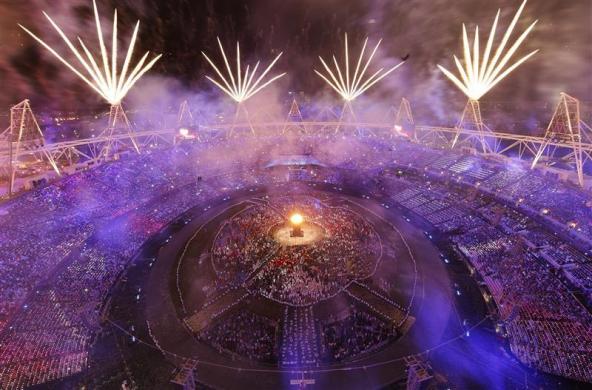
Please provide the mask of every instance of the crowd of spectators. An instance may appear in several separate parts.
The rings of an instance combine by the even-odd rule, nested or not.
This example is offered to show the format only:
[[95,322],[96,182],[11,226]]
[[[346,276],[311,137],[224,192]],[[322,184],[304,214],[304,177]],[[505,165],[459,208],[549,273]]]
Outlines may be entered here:
[[354,308],[347,317],[341,320],[324,324],[322,325],[323,347],[323,360],[330,363],[347,361],[347,359],[369,353],[385,345],[398,336],[394,326],[383,319],[367,311],[361,311]]
[[[589,310],[573,293],[574,285],[591,301],[592,259],[590,255],[590,230],[592,219],[589,193],[541,174],[482,160],[475,163],[476,157],[470,155],[443,153],[414,144],[400,144],[395,168],[383,172],[381,183],[394,201],[419,216],[449,238],[474,267],[487,286],[496,304],[499,316],[506,329],[510,348],[521,362],[543,371],[582,381],[592,381],[592,316]],[[425,154],[411,153],[415,149],[421,149]],[[569,221],[579,221],[570,226]]]
[[[212,250],[214,265],[222,280],[241,284],[246,283],[249,289],[279,302],[294,305],[308,305],[336,294],[353,280],[366,278],[374,272],[380,249],[378,236],[369,223],[365,221],[362,217],[346,207],[332,207],[315,198],[302,197],[298,198],[281,197],[271,199],[263,205],[254,206],[235,216],[224,225],[217,237]],[[321,239],[308,245],[287,246],[275,241],[273,235],[273,228],[286,224],[290,214],[295,209],[306,215],[309,223],[316,224],[323,229],[324,235]]]
[[257,314],[242,308],[225,316],[223,321],[217,321],[200,334],[200,338],[217,349],[218,351],[235,355],[264,363],[277,364],[278,358],[277,344],[278,324],[273,320]]

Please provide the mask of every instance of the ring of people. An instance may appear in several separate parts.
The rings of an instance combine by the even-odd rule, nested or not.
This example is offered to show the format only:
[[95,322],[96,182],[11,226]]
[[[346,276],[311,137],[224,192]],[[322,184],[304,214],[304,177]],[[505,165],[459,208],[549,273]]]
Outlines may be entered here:
[[[355,281],[366,279],[374,273],[382,254],[382,246],[379,236],[370,223],[346,206],[332,207],[313,197],[282,197],[269,199],[249,207],[229,219],[218,232],[211,251],[213,267],[217,273],[219,285],[225,287],[238,283],[252,292],[284,304],[296,306],[306,306],[334,296]],[[299,210],[308,222],[300,221],[297,226],[292,226],[289,216],[295,210]]]
[[[182,319],[198,342],[208,345],[221,355],[282,367],[302,368],[329,365],[355,359],[388,346],[409,330],[415,319],[407,313],[415,291],[411,288],[399,297],[392,297],[372,285],[372,277],[381,266],[381,281],[398,272],[415,280],[411,256],[407,256],[408,266],[400,266],[398,257],[392,255],[402,250],[403,244],[389,247],[390,259],[383,259],[383,241],[375,225],[383,227],[381,233],[393,236],[397,233],[376,216],[370,219],[360,205],[346,199],[319,192],[316,196],[302,195],[253,197],[225,209],[203,224],[189,241],[180,262],[182,270],[191,270],[192,261],[201,276],[211,271],[212,277],[199,296],[194,293],[193,273],[180,272],[180,298],[189,314]],[[363,337],[353,338],[344,346],[342,333],[358,332],[365,329]],[[211,239],[210,247],[203,244]]]

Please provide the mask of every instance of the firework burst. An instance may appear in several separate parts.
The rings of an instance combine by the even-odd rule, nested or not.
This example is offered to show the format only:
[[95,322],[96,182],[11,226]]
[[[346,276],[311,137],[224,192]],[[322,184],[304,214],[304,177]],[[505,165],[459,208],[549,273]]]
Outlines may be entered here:
[[533,22],[518,38],[506,52],[505,50],[513,31],[526,3],[524,0],[505,33],[492,58],[491,54],[495,35],[500,14],[500,9],[497,13],[490,32],[484,52],[481,57],[479,46],[479,30],[476,26],[471,52],[471,47],[465,26],[463,23],[463,48],[464,66],[455,54],[454,60],[459,73],[460,79],[451,72],[439,64],[438,67],[456,86],[472,100],[478,100],[516,68],[539,51],[535,50],[507,67],[511,58],[534,27],[538,21]]
[[379,69],[369,77],[365,78],[367,70],[375,55],[380,45],[382,40],[379,40],[361,69],[368,40],[366,37],[357,61],[353,75],[350,72],[351,68],[349,58],[349,51],[347,34],[345,34],[345,70],[343,73],[342,68],[334,55],[332,56],[334,67],[333,71],[323,58],[318,56],[326,72],[326,75],[315,69],[314,72],[319,76],[346,101],[352,101],[403,64],[404,61],[392,67],[386,71],[382,68]]
[[111,50],[110,57],[107,50],[95,0],[93,0],[94,14],[102,62],[98,62],[79,36],[77,39],[84,54],[84,56],[80,51],[47,13],[42,12],[74,55],[79,63],[78,67],[68,61],[49,45],[25,27],[19,24],[19,26],[57,58],[61,62],[108,102],[112,105],[118,105],[133,86],[158,60],[162,55],[158,55],[146,63],[150,52],[146,52],[133,68],[129,71],[139,28],[139,20],[136,24],[120,71],[118,67],[117,52],[117,10],[114,11]]
[[247,65],[244,72],[241,66],[240,47],[238,41],[236,47],[236,75],[234,74],[219,38],[217,40],[223,59],[226,71],[226,76],[203,51],[202,54],[217,74],[220,80],[218,81],[209,76],[205,76],[209,80],[238,103],[244,102],[269,85],[286,74],[285,72],[275,76],[266,81],[262,81],[282,55],[284,53],[280,52],[261,74],[256,79],[256,75],[260,62],[259,60],[252,69]]

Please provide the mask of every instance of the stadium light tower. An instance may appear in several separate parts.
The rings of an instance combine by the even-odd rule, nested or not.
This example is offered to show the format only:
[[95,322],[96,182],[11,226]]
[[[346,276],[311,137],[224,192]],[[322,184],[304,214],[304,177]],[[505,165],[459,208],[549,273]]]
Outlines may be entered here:
[[319,58],[326,73],[314,69],[314,72],[319,76],[335,91],[341,96],[344,102],[342,110],[336,131],[338,132],[345,115],[347,109],[355,119],[355,114],[352,106],[352,102],[361,95],[404,63],[403,61],[387,70],[381,68],[368,77],[366,77],[366,73],[382,41],[380,39],[362,66],[368,40],[366,37],[358,58],[356,62],[355,69],[352,76],[351,70],[354,66],[350,66],[348,40],[347,33],[345,35],[344,71],[334,55],[332,56],[334,67],[333,70],[320,55]]
[[[560,100],[550,121],[545,132],[543,139],[538,148],[531,164],[531,169],[535,168],[543,156],[545,155],[547,163],[559,158],[563,161],[575,167],[578,183],[583,188],[585,184],[584,173],[584,165],[587,161],[592,160],[592,155],[589,148],[584,147],[592,143],[592,130],[581,118],[580,105],[580,101],[574,97],[562,92],[560,95]],[[570,153],[561,156],[559,149],[571,149]]]
[[[199,132],[199,126],[197,126],[197,132],[195,129],[195,120],[192,112],[187,100],[183,100],[179,108],[177,116],[176,124],[176,128],[178,132],[174,138],[174,143],[177,143],[178,140],[187,139],[196,139],[201,142],[201,138]],[[190,131],[190,128],[193,128],[193,131]]]
[[92,0],[100,54],[100,60],[96,59],[80,37],[77,38],[81,48],[76,47],[63,31],[47,13],[43,12],[44,15],[70,50],[77,60],[79,64],[73,64],[67,60],[49,45],[25,27],[19,24],[20,27],[58,59],[62,63],[111,105],[108,127],[100,136],[105,136],[107,140],[101,154],[104,158],[108,155],[113,143],[112,137],[115,130],[120,126],[127,132],[135,149],[139,154],[139,147],[133,135],[133,130],[121,103],[124,98],[137,81],[157,62],[161,55],[156,56],[147,62],[149,52],[145,53],[135,66],[130,65],[132,58],[139,28],[139,20],[136,24],[125,57],[123,64],[120,69],[118,64],[117,9],[114,12],[111,49],[110,56],[106,47],[96,1]]
[[218,76],[218,80],[209,76],[205,77],[236,102],[236,109],[234,119],[230,132],[231,136],[241,112],[245,114],[251,130],[254,135],[255,133],[254,129],[250,121],[248,112],[244,104],[249,99],[269,85],[286,74],[285,72],[272,77],[264,82],[264,79],[284,52],[279,53],[261,74],[257,78],[256,76],[260,61],[258,61],[252,69],[248,64],[243,73],[243,69],[241,65],[240,48],[238,41],[236,47],[236,74],[234,74],[219,38],[217,38],[218,45],[223,58],[226,74],[220,70],[212,60],[202,51],[202,54]]
[[437,65],[440,70],[468,97],[468,101],[463,111],[452,145],[454,147],[459,139],[460,133],[465,123],[469,122],[475,127],[484,152],[489,150],[484,138],[485,125],[482,120],[479,103],[479,99],[485,95],[511,72],[539,51],[533,51],[512,64],[508,65],[512,57],[536,24],[537,19],[525,30],[506,51],[506,47],[521,14],[528,0],[524,0],[515,15],[492,57],[493,43],[501,10],[498,11],[489,34],[486,46],[482,56],[480,50],[479,30],[476,26],[472,47],[469,42],[465,24],[462,25],[463,39],[463,54],[464,64],[454,55],[454,61],[461,79],[442,66]]
[[[413,139],[417,140],[417,134],[415,130],[415,124],[411,108],[410,103],[407,99],[403,97],[400,102],[400,104],[396,113],[393,125],[393,135],[405,137],[413,137]],[[413,134],[411,136],[405,132],[409,131]]]
[[292,129],[296,130],[300,133],[306,134],[307,130],[304,124],[303,125],[304,119],[300,109],[295,97],[294,97],[291,104],[290,108],[284,123],[281,134],[285,134],[287,130]]
[[52,155],[45,147],[45,138],[43,133],[31,108],[29,100],[25,100],[11,107],[10,112],[10,127],[0,134],[0,144],[6,142],[8,149],[8,162],[2,161],[0,164],[0,168],[8,170],[7,174],[8,178],[8,196],[12,196],[16,189],[17,174],[21,171],[23,166],[28,168],[33,167],[42,162],[48,164],[55,172],[58,176],[62,175],[56,161]]

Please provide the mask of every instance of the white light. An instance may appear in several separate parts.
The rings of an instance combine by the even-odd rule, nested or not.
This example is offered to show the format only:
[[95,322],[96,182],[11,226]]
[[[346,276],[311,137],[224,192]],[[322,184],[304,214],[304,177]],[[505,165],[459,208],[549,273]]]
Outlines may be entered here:
[[149,53],[147,51],[129,73],[130,64],[133,53],[139,27],[139,21],[136,23],[122,68],[118,71],[117,50],[117,9],[114,13],[111,52],[111,59],[110,59],[105,45],[99,16],[95,0],[93,0],[93,6],[98,39],[102,61],[101,67],[81,38],[77,38],[86,58],[79,51],[61,29],[47,13],[43,13],[85,70],[81,70],[66,60],[46,43],[25,27],[19,24],[19,26],[57,58],[61,62],[100,95],[112,105],[119,104],[133,86],[156,62],[162,55],[157,56],[146,64],[145,63]]
[[523,57],[510,66],[506,67],[507,63],[536,24],[536,20],[523,32],[509,49],[504,53],[505,48],[527,0],[524,0],[505,33],[494,55],[490,58],[495,34],[501,10],[498,11],[491,29],[485,50],[481,57],[479,46],[479,30],[476,26],[472,52],[464,23],[463,25],[463,46],[464,68],[457,56],[453,56],[461,79],[440,65],[438,67],[456,86],[472,100],[478,100],[502,80],[513,70],[539,51],[535,50]]
[[264,83],[263,80],[283,53],[278,54],[261,75],[254,79],[260,63],[259,60],[252,69],[247,65],[244,72],[242,71],[240,55],[240,48],[238,42],[236,48],[237,52],[236,59],[236,76],[233,72],[219,38],[217,38],[218,43],[224,62],[226,69],[226,75],[224,75],[209,57],[203,51],[202,54],[215,71],[220,80],[218,81],[209,76],[205,77],[227,94],[238,103],[246,101],[267,86],[276,80],[284,76],[285,72],[275,76]]
[[351,101],[358,97],[405,62],[405,60],[385,72],[383,67],[364,80],[365,74],[382,40],[379,40],[360,72],[360,67],[362,63],[368,40],[366,37],[357,61],[353,76],[350,72],[349,53],[347,34],[345,34],[345,72],[343,72],[335,56],[332,57],[335,70],[334,72],[320,56],[318,56],[326,72],[326,75],[316,70],[313,71],[318,75],[331,87],[342,96],[343,100]]
[[179,134],[184,137],[187,137],[189,134],[189,130],[186,128],[180,128],[179,130]]
[[295,225],[299,225],[303,223],[304,219],[302,215],[298,213],[294,213],[290,218],[290,222]]

